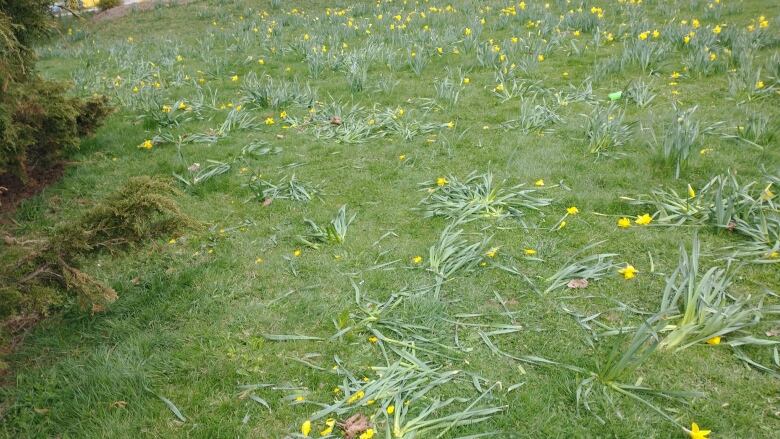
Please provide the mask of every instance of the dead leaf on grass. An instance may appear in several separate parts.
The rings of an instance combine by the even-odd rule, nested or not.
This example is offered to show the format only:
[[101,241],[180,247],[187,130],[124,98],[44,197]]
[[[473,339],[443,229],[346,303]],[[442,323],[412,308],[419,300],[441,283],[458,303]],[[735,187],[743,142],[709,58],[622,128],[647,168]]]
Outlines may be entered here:
[[355,414],[342,423],[338,424],[340,428],[344,431],[344,435],[345,439],[353,439],[371,427],[368,419],[365,415],[361,414]]

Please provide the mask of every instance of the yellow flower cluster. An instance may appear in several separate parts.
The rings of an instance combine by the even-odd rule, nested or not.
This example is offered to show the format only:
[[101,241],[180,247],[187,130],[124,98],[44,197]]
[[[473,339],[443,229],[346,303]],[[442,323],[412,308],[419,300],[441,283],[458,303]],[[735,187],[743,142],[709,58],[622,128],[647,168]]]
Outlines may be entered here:
[[347,404],[352,404],[358,401],[364,397],[366,393],[362,390],[358,390],[358,391],[351,395],[347,400]]

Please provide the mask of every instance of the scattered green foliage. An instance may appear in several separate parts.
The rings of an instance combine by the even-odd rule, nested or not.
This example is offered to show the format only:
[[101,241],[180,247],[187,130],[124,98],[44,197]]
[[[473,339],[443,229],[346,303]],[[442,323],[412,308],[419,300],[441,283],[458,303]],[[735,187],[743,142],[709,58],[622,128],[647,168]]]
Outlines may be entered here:
[[[641,379],[634,382],[630,381],[636,374],[639,368],[648,361],[659,345],[657,330],[657,322],[650,320],[641,325],[631,337],[616,337],[608,354],[601,362],[598,357],[593,368],[585,368],[569,364],[565,364],[534,356],[520,357],[521,360],[533,364],[563,368],[585,376],[578,384],[576,391],[577,404],[596,416],[602,423],[606,422],[595,410],[594,404],[599,404],[605,409],[610,409],[619,412],[620,408],[616,406],[616,397],[626,397],[646,406],[664,418],[678,424],[673,415],[652,399],[669,400],[688,404],[692,399],[704,397],[705,393],[694,391],[681,391],[661,390],[641,385]],[[629,339],[627,347],[622,340],[627,338]]]
[[679,265],[667,279],[661,303],[660,317],[665,321],[673,321],[660,330],[665,334],[659,345],[661,349],[675,349],[680,350],[702,342],[719,343],[721,337],[726,337],[759,323],[761,315],[760,307],[752,306],[748,302],[749,298],[737,299],[728,291],[732,283],[732,277],[722,268],[712,267],[702,274],[699,273],[700,245],[698,237],[694,236],[690,255],[686,252],[685,247],[681,244]]
[[326,227],[322,228],[313,221],[308,219],[304,220],[310,228],[310,232],[303,236],[297,237],[303,244],[315,249],[318,249],[322,243],[330,243],[341,244],[345,241],[348,228],[355,218],[357,214],[353,214],[348,220],[346,214],[346,205],[343,205],[336,215]]
[[589,151],[594,154],[601,154],[613,152],[627,143],[632,137],[632,123],[625,123],[625,111],[621,109],[613,103],[608,106],[596,106],[589,115],[584,115],[586,119],[585,135],[589,145]]
[[467,272],[474,269],[484,257],[490,238],[484,238],[479,241],[470,243],[461,237],[464,232],[458,221],[446,226],[441,233],[437,242],[429,248],[429,270],[436,275],[436,294],[438,295],[444,282],[459,272]]
[[[196,2],[164,2],[84,21],[64,13],[56,19],[55,45],[32,39],[21,59],[34,59],[42,77],[71,82],[66,99],[82,99],[77,112],[58,105],[44,128],[72,134],[63,179],[0,216],[0,233],[13,237],[0,244],[0,305],[8,348],[0,359],[0,373],[14,384],[0,388],[0,437],[116,437],[149,436],[366,438],[609,437],[735,436],[775,437],[773,392],[780,369],[777,336],[779,262],[777,206],[779,148],[772,132],[780,118],[777,4],[755,0],[597,3],[468,1],[388,2],[203,0]],[[131,206],[112,199],[106,222],[94,236],[73,228],[116,186],[138,175],[162,176],[186,191],[165,192],[165,197],[209,227],[126,235],[136,216],[112,216],[118,208],[142,212],[153,203]],[[69,121],[94,94],[105,96],[119,110],[78,147]],[[678,245],[699,236],[698,271],[677,270],[662,309],[664,285],[678,266]],[[33,254],[47,248],[74,252],[18,289],[18,273],[35,273]],[[30,332],[40,317],[23,310],[63,310]],[[21,81],[25,71],[5,66],[0,81]],[[697,108],[686,126],[669,110]],[[91,317],[69,305],[80,300],[94,309]],[[0,47],[17,37],[1,25]],[[120,296],[108,308],[106,286]],[[717,340],[702,337],[736,327]],[[695,317],[681,326],[687,308]],[[176,213],[155,211],[159,219]]]
[[582,257],[581,255],[603,243],[604,242],[595,242],[587,245],[571,256],[555,274],[545,280],[545,282],[548,286],[544,293],[548,293],[565,286],[572,281],[583,280],[586,287],[589,281],[598,280],[614,272],[617,265],[612,261],[617,254],[609,253],[596,254]]
[[511,217],[523,222],[528,212],[538,211],[543,207],[549,205],[552,200],[538,196],[539,190],[532,188],[523,188],[523,184],[507,187],[506,182],[495,183],[492,172],[480,174],[472,172],[462,181],[455,176],[442,177],[435,181],[426,182],[421,184],[422,190],[428,192],[428,196],[421,201],[421,209],[425,217],[439,216],[455,220],[467,222],[478,219],[503,219]]

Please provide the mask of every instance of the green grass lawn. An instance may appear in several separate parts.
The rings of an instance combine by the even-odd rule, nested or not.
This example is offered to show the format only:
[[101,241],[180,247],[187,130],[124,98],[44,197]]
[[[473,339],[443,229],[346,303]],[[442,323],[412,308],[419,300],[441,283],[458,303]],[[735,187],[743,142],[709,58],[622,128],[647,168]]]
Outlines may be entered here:
[[[206,0],[130,14],[115,22],[63,21],[61,38],[39,49],[41,72],[49,78],[72,81],[77,95],[109,94],[118,109],[93,138],[85,139],[61,181],[20,206],[2,233],[38,237],[102,199],[134,175],[168,178],[185,192],[176,202],[204,227],[114,254],[106,252],[81,261],[82,269],[115,288],[120,299],[94,315],[67,305],[39,324],[5,360],[13,369],[15,384],[1,389],[2,431],[7,437],[300,437],[303,423],[311,419],[311,437],[320,437],[329,417],[341,421],[358,412],[368,417],[376,437],[686,437],[693,421],[716,437],[772,438],[780,428],[780,365],[777,360],[780,208],[780,137],[775,135],[780,117],[780,4],[753,0],[606,2],[390,1],[364,2]],[[723,335],[720,344],[696,343],[641,353],[669,340],[681,317],[659,312],[667,280],[678,266],[681,244],[690,254],[696,234],[700,242],[699,277],[712,267],[726,268],[731,282],[720,297],[724,304],[740,304],[760,321]],[[710,211],[713,177],[733,175],[753,203],[743,216],[766,232],[757,238],[694,213],[677,225],[654,205],[630,203],[658,189],[675,190],[684,209]],[[434,249],[442,234],[461,229],[469,247],[456,243],[458,266],[438,270]],[[648,332],[644,321],[660,332],[639,338],[635,362],[616,376],[607,375],[610,354],[622,355],[634,335]],[[342,206],[353,220],[343,239],[312,236],[306,218],[325,230]],[[614,254],[574,275],[561,275],[563,286],[549,289],[553,276],[576,260],[598,254]],[[767,371],[740,361],[732,344],[748,335],[765,341],[737,348]],[[699,307],[708,322],[724,311],[713,302]],[[667,399],[646,389],[704,393]],[[664,145],[686,157],[675,179],[676,153],[664,158]],[[475,187],[488,172],[496,192]],[[567,288],[567,281],[588,277],[588,288]],[[630,280],[618,271],[629,264],[639,272]],[[273,335],[297,335],[317,338],[280,341]],[[635,223],[643,213],[653,216],[649,225]],[[496,210],[473,208],[480,200]],[[562,364],[541,366],[539,357]],[[464,183],[472,171],[481,179]],[[615,390],[618,384],[644,389]]]

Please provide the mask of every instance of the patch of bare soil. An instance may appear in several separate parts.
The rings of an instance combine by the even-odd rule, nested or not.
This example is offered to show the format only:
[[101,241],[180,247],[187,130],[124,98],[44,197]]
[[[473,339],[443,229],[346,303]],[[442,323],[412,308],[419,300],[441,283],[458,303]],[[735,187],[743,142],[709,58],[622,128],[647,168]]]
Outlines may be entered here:
[[93,16],[93,20],[97,22],[117,19],[125,16],[134,11],[147,11],[153,9],[161,4],[165,7],[177,5],[184,5],[192,2],[195,0],[149,0],[131,4],[127,4],[115,7],[99,13]]
[[24,181],[18,177],[9,173],[0,175],[0,221],[15,209],[20,202],[39,193],[46,187],[56,182],[62,177],[64,170],[64,163],[59,163],[50,167],[33,169],[28,170],[29,177],[27,181]]

